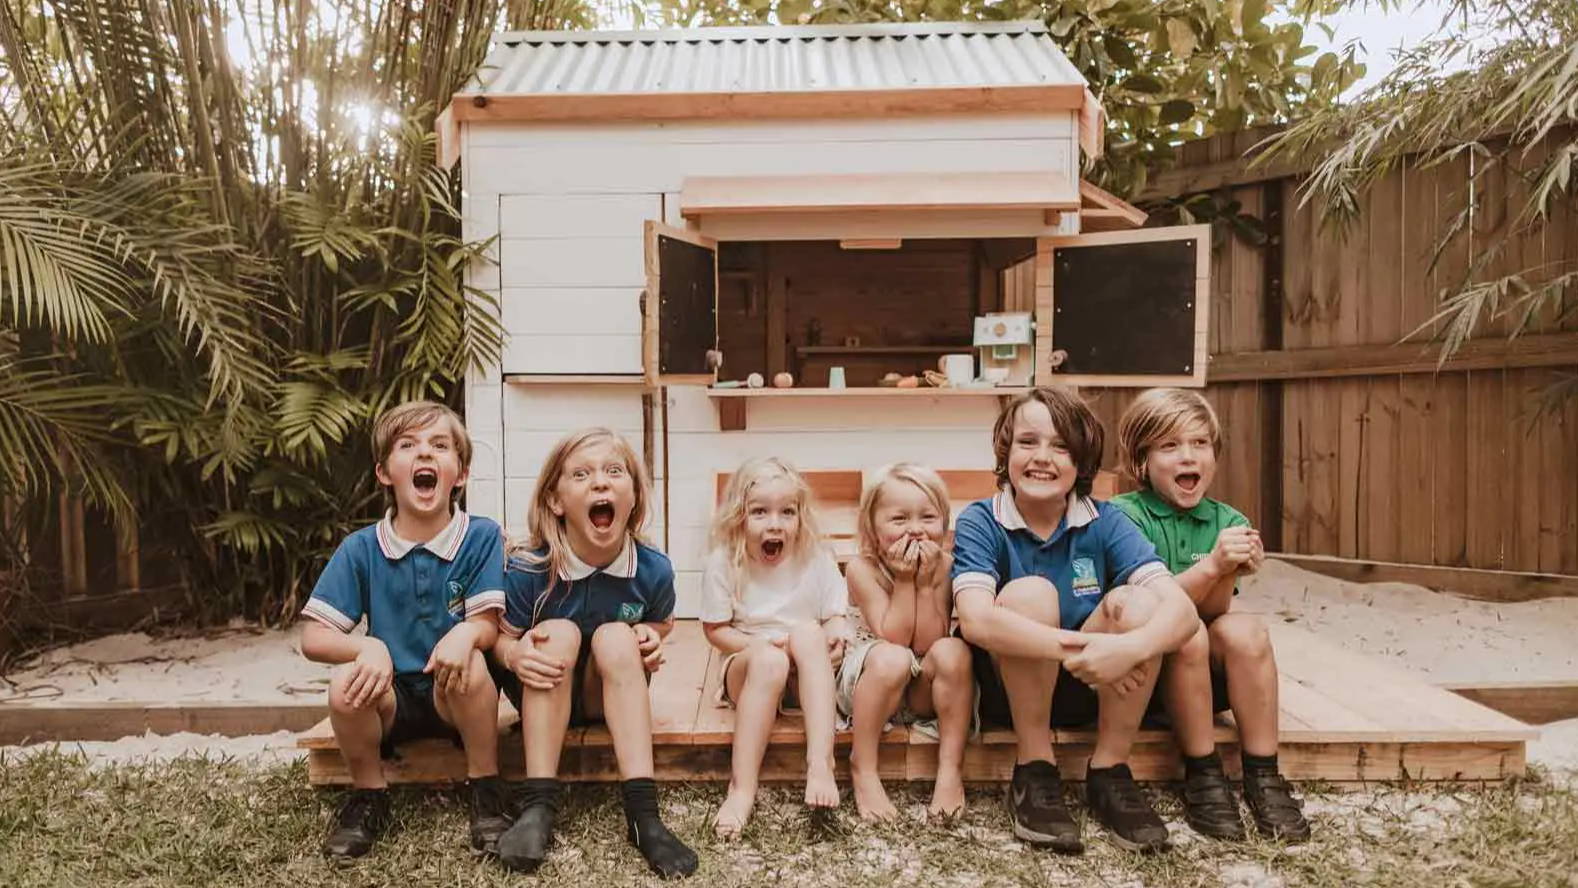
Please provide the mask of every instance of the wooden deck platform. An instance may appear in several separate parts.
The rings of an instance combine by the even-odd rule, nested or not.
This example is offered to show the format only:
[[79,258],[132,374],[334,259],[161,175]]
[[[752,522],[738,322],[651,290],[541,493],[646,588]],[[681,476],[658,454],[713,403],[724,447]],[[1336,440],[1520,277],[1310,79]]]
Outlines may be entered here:
[[[1281,671],[1281,764],[1289,779],[1347,782],[1400,780],[1499,780],[1524,774],[1526,744],[1538,731],[1489,708],[1432,685],[1395,666],[1341,650],[1300,629],[1274,623],[1273,638]],[[656,771],[660,780],[727,780],[733,712],[712,705],[718,661],[695,621],[681,621],[670,638],[667,661],[652,683]],[[402,747],[399,759],[385,764],[393,782],[440,784],[464,780],[463,752],[447,741],[423,741]],[[605,727],[571,730],[561,762],[561,775],[570,780],[617,780],[612,747]],[[885,735],[881,753],[882,771],[889,780],[928,780],[935,772],[937,744],[920,734],[896,728]],[[1015,754],[1012,733],[992,729],[966,746],[965,777],[974,782],[1003,781],[1010,776]],[[793,781],[803,774],[802,725],[797,717],[780,717],[764,766],[763,779]],[[1181,764],[1169,733],[1146,730],[1137,742],[1129,763],[1141,781],[1181,778]],[[323,785],[345,784],[349,778],[326,719],[300,736],[298,744],[308,750],[309,781]],[[1094,739],[1094,729],[1056,731],[1058,764],[1066,777],[1082,780]],[[522,749],[513,709],[501,704],[500,768],[507,779],[522,778]],[[1220,747],[1230,772],[1238,767],[1236,733],[1229,720],[1217,728]],[[850,734],[842,732],[838,744],[847,750]]]

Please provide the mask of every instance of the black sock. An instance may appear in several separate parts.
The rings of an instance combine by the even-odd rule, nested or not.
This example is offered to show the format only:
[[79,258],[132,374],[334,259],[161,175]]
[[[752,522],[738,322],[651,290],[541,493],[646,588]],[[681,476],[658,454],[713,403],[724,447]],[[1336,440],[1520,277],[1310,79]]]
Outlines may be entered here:
[[665,878],[690,875],[697,867],[699,861],[695,852],[669,831],[661,821],[658,808],[656,782],[649,777],[622,781],[621,788],[627,825],[627,837],[639,850],[653,871]]
[[557,811],[562,789],[562,783],[556,778],[527,778],[522,785],[520,800],[522,809],[538,805],[545,805]]
[[1268,774],[1275,774],[1279,772],[1278,756],[1274,754],[1267,756],[1256,756],[1243,752],[1242,759],[1244,773],[1254,772]]
[[1222,764],[1219,754],[1214,750],[1205,756],[1195,757],[1183,756],[1186,778],[1193,777],[1206,773],[1215,773],[1220,774],[1222,770]]

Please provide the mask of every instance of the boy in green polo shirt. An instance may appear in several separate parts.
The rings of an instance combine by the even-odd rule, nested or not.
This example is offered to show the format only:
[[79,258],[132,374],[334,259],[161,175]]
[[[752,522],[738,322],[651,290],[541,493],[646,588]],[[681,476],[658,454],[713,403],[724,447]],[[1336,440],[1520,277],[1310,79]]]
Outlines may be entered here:
[[[1212,700],[1212,709],[1231,708],[1240,733],[1245,797],[1260,833],[1293,842],[1308,839],[1310,828],[1277,765],[1279,704],[1277,667],[1266,627],[1256,615],[1230,611],[1238,575],[1256,572],[1265,558],[1260,535],[1237,509],[1206,496],[1214,477],[1221,446],[1220,426],[1213,410],[1200,393],[1162,387],[1143,392],[1122,416],[1118,430],[1122,467],[1142,485],[1139,490],[1119,495],[1112,501],[1141,528],[1195,604],[1208,633],[1212,671],[1211,688],[1187,686],[1164,675],[1158,689],[1173,713],[1193,708],[1198,716],[1208,698],[1221,697],[1224,683],[1226,701]],[[1186,760],[1186,812],[1215,812],[1227,827],[1238,817],[1217,753]],[[1181,736],[1186,726],[1209,724],[1206,719],[1174,717]],[[1210,834],[1232,835],[1230,828]]]

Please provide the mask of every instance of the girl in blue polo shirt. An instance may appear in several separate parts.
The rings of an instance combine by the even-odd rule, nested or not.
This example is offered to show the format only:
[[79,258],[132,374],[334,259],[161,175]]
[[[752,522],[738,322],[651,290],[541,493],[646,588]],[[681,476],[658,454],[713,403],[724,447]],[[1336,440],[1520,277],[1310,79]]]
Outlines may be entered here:
[[673,566],[665,554],[641,541],[650,493],[642,462],[624,439],[606,428],[589,428],[566,435],[547,455],[533,496],[527,545],[511,555],[506,572],[506,601],[495,657],[518,681],[505,688],[521,714],[526,772],[524,809],[497,845],[502,862],[512,869],[533,872],[547,856],[560,797],[558,765],[567,727],[605,720],[615,748],[629,838],[655,872],[664,877],[687,876],[697,868],[697,855],[661,823],[654,779],[649,675],[663,663],[663,638],[672,630],[675,599]]
[[964,509],[957,523],[952,571],[955,608],[962,634],[978,651],[975,663],[983,720],[1011,723],[1019,747],[1008,799],[1016,837],[1070,854],[1083,850],[1079,828],[1063,804],[1061,779],[1053,758],[1050,726],[1097,722],[1097,737],[1087,772],[1087,803],[1117,845],[1136,851],[1165,848],[1170,834],[1135,783],[1126,762],[1165,655],[1171,668],[1207,670],[1207,650],[1189,643],[1202,632],[1193,606],[1144,536],[1120,510],[1090,497],[1102,454],[1103,428],[1073,389],[1042,386],[1008,402],[993,427],[993,452],[999,492]]

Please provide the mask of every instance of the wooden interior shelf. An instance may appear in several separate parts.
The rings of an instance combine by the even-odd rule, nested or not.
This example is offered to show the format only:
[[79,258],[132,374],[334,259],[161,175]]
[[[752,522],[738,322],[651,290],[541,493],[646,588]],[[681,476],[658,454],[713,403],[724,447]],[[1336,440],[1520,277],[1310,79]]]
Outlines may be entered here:
[[794,349],[799,356],[852,354],[857,355],[893,355],[973,353],[974,346],[966,344],[958,345],[875,346],[799,346]]
[[931,397],[993,397],[1003,400],[1029,391],[1029,387],[1017,386],[947,388],[929,387],[906,388],[886,387],[824,388],[709,388],[707,394],[713,400],[719,412],[720,431],[739,431],[747,428],[747,405],[752,398],[770,398]]

